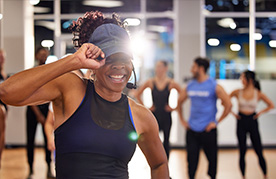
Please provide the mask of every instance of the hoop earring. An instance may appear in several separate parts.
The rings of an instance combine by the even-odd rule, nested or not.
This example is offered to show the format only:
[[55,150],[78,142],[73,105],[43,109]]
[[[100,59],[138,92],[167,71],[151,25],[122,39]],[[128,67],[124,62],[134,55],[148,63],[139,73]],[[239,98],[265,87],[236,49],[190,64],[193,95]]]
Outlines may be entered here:
[[80,41],[79,43],[80,37],[80,32],[79,31],[75,31],[74,33],[73,31],[73,35],[74,35],[72,39],[74,47],[78,49],[80,46]]

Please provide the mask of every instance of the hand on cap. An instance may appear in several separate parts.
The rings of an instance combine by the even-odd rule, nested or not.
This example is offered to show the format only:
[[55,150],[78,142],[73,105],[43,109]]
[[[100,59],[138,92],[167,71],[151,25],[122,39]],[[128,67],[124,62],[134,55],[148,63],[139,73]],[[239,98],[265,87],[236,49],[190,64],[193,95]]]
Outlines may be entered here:
[[100,60],[96,60],[98,56],[101,56],[103,59],[105,56],[101,49],[98,47],[90,43],[86,43],[82,45],[78,51],[74,54],[77,59],[78,59],[81,64],[81,66],[80,68],[94,69],[98,69],[99,68],[105,64],[105,59],[98,61]]

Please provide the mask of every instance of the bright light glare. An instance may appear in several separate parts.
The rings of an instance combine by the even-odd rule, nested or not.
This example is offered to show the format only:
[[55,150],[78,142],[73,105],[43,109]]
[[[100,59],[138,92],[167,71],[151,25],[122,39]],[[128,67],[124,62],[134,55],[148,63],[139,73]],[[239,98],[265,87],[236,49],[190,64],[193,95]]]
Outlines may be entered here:
[[84,2],[83,0],[83,5],[89,6],[104,7],[109,8],[120,7],[124,5],[125,4],[121,1],[105,0],[95,0],[93,1],[89,0],[85,0]]
[[59,59],[55,56],[53,55],[49,55],[51,56],[48,56],[45,63],[48,64],[56,61]]
[[235,22],[231,23],[229,24],[231,25],[229,25],[231,29],[236,29],[237,26]]
[[231,50],[234,51],[240,51],[241,50],[241,46],[238,44],[231,44],[230,47]]
[[269,45],[270,47],[275,48],[276,46],[276,40],[271,40],[270,42],[269,40]]
[[140,56],[141,54],[142,56],[144,52],[148,47],[149,42],[144,38],[142,34],[134,36],[131,40],[131,49],[134,54]]
[[209,39],[208,39],[207,43],[211,46],[217,46],[221,43],[220,42],[218,39],[214,38],[211,38]]
[[0,20],[4,17],[2,16],[4,15],[0,14]]
[[131,47],[132,51],[136,54],[142,54],[144,50],[143,41],[143,39],[135,38],[137,39],[133,39],[131,42]]
[[49,48],[53,46],[54,45],[54,41],[52,40],[43,40],[41,43],[42,46],[44,47],[48,47]]
[[30,4],[32,5],[36,5],[41,1],[39,0],[29,0]]
[[261,40],[262,38],[262,34],[258,33],[255,33],[254,35],[254,39],[257,40]]
[[140,19],[136,18],[128,18],[123,21],[127,22],[128,26],[136,26],[140,25],[141,22]]

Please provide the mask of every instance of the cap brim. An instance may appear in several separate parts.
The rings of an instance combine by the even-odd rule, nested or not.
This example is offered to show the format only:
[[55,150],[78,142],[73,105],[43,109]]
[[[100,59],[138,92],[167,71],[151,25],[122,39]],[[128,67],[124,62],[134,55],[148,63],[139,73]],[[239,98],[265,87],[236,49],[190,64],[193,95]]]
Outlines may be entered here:
[[133,55],[130,49],[127,49],[125,45],[118,45],[114,46],[110,47],[112,48],[106,47],[101,48],[101,49],[104,53],[105,54],[105,58],[107,58],[112,55],[118,53],[123,53],[127,55],[132,59],[133,59]]

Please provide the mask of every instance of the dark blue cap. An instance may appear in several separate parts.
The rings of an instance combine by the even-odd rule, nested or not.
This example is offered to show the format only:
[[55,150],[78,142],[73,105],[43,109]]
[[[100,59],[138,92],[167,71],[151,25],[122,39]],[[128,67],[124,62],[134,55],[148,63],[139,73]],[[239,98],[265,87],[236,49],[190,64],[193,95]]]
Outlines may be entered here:
[[118,25],[109,23],[110,24],[104,24],[97,27],[91,36],[88,42],[93,44],[99,47],[104,53],[106,58],[113,54],[121,52],[126,54],[132,58],[134,57],[130,48],[130,39],[128,34],[126,30],[119,26]]

